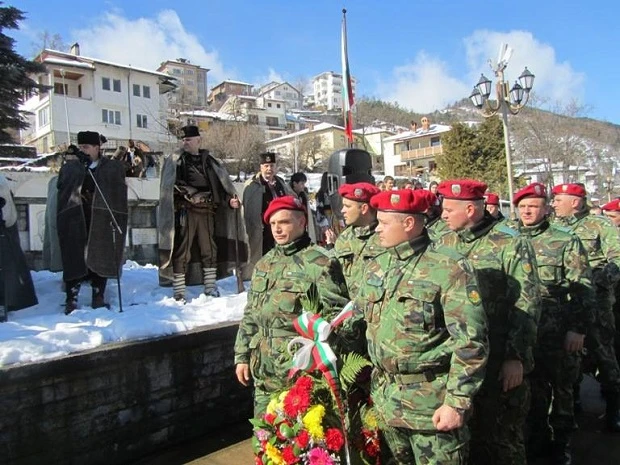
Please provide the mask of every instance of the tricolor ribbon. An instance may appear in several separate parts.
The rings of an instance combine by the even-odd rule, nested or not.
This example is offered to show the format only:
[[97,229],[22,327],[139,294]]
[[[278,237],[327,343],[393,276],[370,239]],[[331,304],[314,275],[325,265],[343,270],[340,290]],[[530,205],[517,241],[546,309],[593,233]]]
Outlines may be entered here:
[[[327,341],[333,329],[338,326],[346,319],[353,315],[354,304],[351,300],[330,324],[319,315],[304,311],[293,323],[294,327],[301,336],[297,336],[290,341],[287,347],[289,354],[293,355],[293,366],[289,372],[289,379],[301,370],[308,372],[319,370],[326,379],[336,401],[339,412],[346,444],[347,463],[350,462],[346,429],[346,416],[340,393],[340,384],[336,364],[337,358]],[[294,354],[293,345],[302,345]]]

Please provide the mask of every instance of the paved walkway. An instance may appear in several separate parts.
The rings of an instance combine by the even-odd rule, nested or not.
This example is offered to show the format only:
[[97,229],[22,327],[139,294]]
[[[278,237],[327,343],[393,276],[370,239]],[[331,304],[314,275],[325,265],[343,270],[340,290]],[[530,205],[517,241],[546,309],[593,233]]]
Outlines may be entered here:
[[[193,443],[171,449],[155,457],[143,460],[138,465],[250,465],[254,463],[250,441],[251,429],[249,423],[220,432],[219,436],[197,441]],[[579,418],[580,429],[574,437],[574,460],[573,465],[620,465],[620,434],[615,435],[602,432],[603,423],[601,419],[604,412],[604,404],[601,399],[598,383],[591,378],[586,377],[582,386],[582,400],[584,412]],[[534,465],[544,465],[546,461],[537,461]]]

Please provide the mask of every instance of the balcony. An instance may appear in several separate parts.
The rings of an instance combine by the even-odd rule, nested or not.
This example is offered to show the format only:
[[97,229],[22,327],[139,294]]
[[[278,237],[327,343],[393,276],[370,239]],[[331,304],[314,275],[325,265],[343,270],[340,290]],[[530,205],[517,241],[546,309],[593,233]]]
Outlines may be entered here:
[[426,158],[433,157],[442,153],[442,145],[426,147],[411,150],[401,151],[400,156],[402,161],[414,160]]

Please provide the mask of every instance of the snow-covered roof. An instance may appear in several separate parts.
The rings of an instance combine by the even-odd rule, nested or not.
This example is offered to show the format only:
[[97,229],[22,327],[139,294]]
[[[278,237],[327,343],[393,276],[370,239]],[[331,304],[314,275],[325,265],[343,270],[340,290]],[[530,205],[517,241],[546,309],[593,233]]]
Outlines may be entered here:
[[180,112],[179,115],[184,116],[190,116],[208,118],[231,121],[245,121],[247,118],[244,116],[236,116],[228,113],[208,111],[204,110],[197,110],[195,111],[188,111]]
[[337,129],[345,131],[343,127],[335,125],[328,123],[322,123],[315,125],[311,128],[308,128],[295,132],[273,139],[268,140],[266,144],[270,145],[275,142],[280,142],[307,134],[314,132],[317,132],[329,129]]
[[213,88],[218,87],[225,83],[235,84],[247,86],[253,86],[252,84],[245,82],[227,79],[225,80],[224,80],[215,86]]
[[95,69],[94,65],[90,63],[86,63],[72,60],[66,60],[48,57],[43,60],[44,63],[48,63],[57,65],[66,66],[77,67],[89,69]]
[[436,124],[431,124],[428,131],[420,128],[415,131],[408,131],[388,137],[384,139],[385,142],[394,141],[406,140],[418,138],[425,137],[429,135],[438,134],[450,131],[451,127],[446,125]]
[[[141,72],[158,76],[163,78],[177,80],[173,76],[157,71],[109,61],[80,55],[74,55],[69,53],[48,49],[44,49],[34,61],[40,61],[41,57],[44,62],[48,62],[51,64],[60,64],[64,66],[75,66],[85,68],[84,64],[89,65],[94,70],[96,64],[101,64]],[[54,63],[48,60],[58,60],[63,63]]]
[[385,133],[394,134],[395,132],[396,131],[391,131],[383,128],[370,126],[368,127],[353,130],[353,133],[361,135],[369,135],[381,133]]

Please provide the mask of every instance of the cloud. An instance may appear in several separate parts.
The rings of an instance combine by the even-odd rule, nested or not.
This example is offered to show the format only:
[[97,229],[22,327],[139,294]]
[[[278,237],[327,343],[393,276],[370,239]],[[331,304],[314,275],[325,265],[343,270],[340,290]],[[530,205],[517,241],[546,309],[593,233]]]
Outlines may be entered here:
[[449,75],[447,64],[436,58],[431,57],[423,51],[418,53],[416,58],[412,63],[394,68],[393,79],[379,84],[378,95],[384,100],[397,102],[401,106],[408,108],[420,113],[426,113],[444,107],[448,104],[460,99],[470,90],[468,85],[456,78]]
[[155,17],[130,19],[123,16],[122,12],[116,11],[106,13],[93,24],[84,29],[72,31],[72,38],[79,43],[82,55],[154,70],[164,61],[179,58],[187,58],[192,63],[210,69],[208,76],[209,83],[216,83],[224,79],[234,79],[235,75],[226,70],[217,52],[207,50],[195,35],[186,30],[176,12],[171,10],[162,10]]
[[505,33],[483,30],[477,30],[463,40],[465,52],[465,68],[460,75],[451,74],[449,65],[439,58],[420,51],[411,63],[395,67],[391,76],[378,82],[377,93],[380,98],[390,101],[396,101],[402,106],[420,113],[427,113],[469,96],[473,86],[479,79],[480,73],[484,73],[491,80],[495,81],[495,77],[487,62],[491,58],[495,64],[501,43],[508,43],[514,51],[504,76],[512,83],[516,80],[526,66],[535,76],[534,91],[540,96],[552,101],[578,99],[583,98],[585,74],[575,71],[569,62],[559,62],[552,46],[540,42],[528,31],[513,31]]

